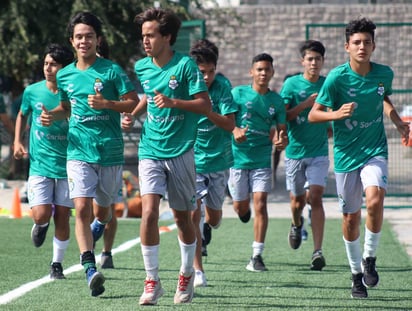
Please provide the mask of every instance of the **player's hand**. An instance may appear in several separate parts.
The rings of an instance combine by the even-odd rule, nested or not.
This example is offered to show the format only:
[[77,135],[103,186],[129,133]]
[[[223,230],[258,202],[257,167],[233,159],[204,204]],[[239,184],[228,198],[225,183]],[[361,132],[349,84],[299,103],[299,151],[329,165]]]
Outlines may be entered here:
[[42,112],[40,116],[40,121],[43,126],[50,126],[53,122],[53,116],[42,104]]
[[27,156],[28,153],[27,152],[24,146],[24,145],[19,142],[15,142],[13,148],[13,154],[14,158],[18,160],[22,159],[22,158]]
[[350,102],[352,103],[347,103],[342,105],[339,110],[336,111],[337,115],[336,121],[337,120],[338,120],[352,117],[353,113],[354,112],[356,103],[354,102]]
[[407,146],[409,142],[410,128],[410,124],[411,123],[403,121],[395,125],[398,131],[401,135],[402,144],[406,146]]
[[125,131],[129,131],[132,129],[134,122],[134,118],[132,114],[130,113],[122,113],[121,126],[121,128]]
[[248,125],[247,124],[245,128],[236,127],[236,125],[232,132],[234,139],[237,143],[241,143],[247,140],[247,138],[246,134],[248,130]]
[[275,135],[275,138],[273,142],[277,150],[284,150],[288,144],[288,137],[287,133],[283,130],[280,130],[278,135]]
[[155,104],[158,108],[173,108],[174,106],[174,104],[172,100],[163,94],[157,91],[157,90],[153,90],[156,95],[154,96],[153,100]]
[[95,89],[96,94],[92,94],[88,95],[88,103],[89,107],[94,109],[99,110],[107,108],[107,102],[108,102],[103,96],[100,91],[96,88]]

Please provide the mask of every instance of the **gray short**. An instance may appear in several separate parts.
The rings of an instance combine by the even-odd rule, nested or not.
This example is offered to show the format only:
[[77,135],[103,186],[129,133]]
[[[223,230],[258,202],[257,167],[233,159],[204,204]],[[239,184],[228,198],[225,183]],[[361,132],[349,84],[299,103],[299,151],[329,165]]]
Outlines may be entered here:
[[355,213],[362,207],[363,191],[370,186],[376,186],[386,190],[387,186],[388,169],[387,160],[380,157],[376,157],[371,159],[362,167],[354,171],[346,173],[335,173],[336,179],[337,192],[339,201],[339,207],[342,213]]
[[64,206],[69,208],[73,208],[73,202],[69,196],[69,190],[67,178],[55,179],[42,176],[29,176],[28,181],[27,189],[29,204],[30,208],[40,205],[52,204],[60,206]]
[[140,192],[141,196],[148,194],[158,194],[164,197],[167,192],[169,206],[173,209],[181,211],[191,211],[196,209],[196,193],[195,180],[196,176],[194,160],[194,155],[193,148],[184,154],[178,157],[169,159],[161,160],[145,159],[139,160],[139,176]]
[[224,170],[224,171],[202,174],[196,174],[196,191],[198,199],[202,199],[206,206],[212,209],[217,210],[221,210],[224,201],[226,188],[229,176],[229,170]]
[[272,172],[271,168],[264,168],[248,170],[246,169],[240,169],[230,168],[230,175],[228,184],[231,195],[234,201],[243,201],[248,199],[250,193],[255,192],[270,192],[272,184]]
[[285,158],[286,180],[286,189],[291,192],[295,196],[304,195],[306,191],[311,185],[318,185],[324,187],[326,186],[328,176],[329,160],[327,156],[318,156],[320,157],[304,158],[299,160],[295,159]]
[[98,205],[104,207],[109,207],[113,203],[118,202],[120,194],[122,190],[122,173],[123,167],[122,165],[108,166],[103,166],[75,160],[71,160],[67,162],[67,171],[69,183],[70,198],[82,198],[89,197],[93,198]]

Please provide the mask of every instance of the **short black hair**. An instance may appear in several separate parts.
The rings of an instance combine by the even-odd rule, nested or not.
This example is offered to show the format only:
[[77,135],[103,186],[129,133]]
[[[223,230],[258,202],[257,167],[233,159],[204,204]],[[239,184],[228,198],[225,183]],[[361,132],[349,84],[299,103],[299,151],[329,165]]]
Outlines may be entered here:
[[135,16],[134,21],[138,26],[138,30],[141,36],[141,30],[143,23],[150,21],[157,21],[159,24],[159,33],[163,36],[171,35],[170,45],[173,45],[176,41],[178,32],[181,26],[181,22],[178,16],[172,11],[168,9],[156,8],[150,8]]
[[257,62],[264,61],[270,62],[272,65],[273,67],[273,57],[270,55],[266,53],[262,53],[257,55],[252,59],[252,65]]
[[74,61],[74,55],[71,49],[70,49],[66,46],[54,43],[51,43],[46,47],[43,60],[47,56],[45,55],[50,55],[53,59],[55,61],[59,64],[60,64],[64,67]]
[[372,38],[373,43],[374,41],[376,25],[369,19],[367,18],[359,18],[361,19],[356,19],[351,21],[347,24],[345,32],[346,40],[347,44],[349,41],[351,36],[356,33],[369,33]]
[[305,41],[301,44],[299,49],[301,57],[303,58],[306,54],[306,51],[311,51],[319,53],[323,58],[325,54],[325,48],[323,44],[319,41],[313,40],[308,40],[306,41]]
[[93,28],[95,32],[97,37],[99,37],[103,35],[102,27],[102,23],[101,22],[97,16],[89,12],[85,11],[81,12],[79,12],[74,15],[71,19],[67,27],[67,31],[70,39],[71,37],[72,39],[74,31],[74,27],[78,24],[85,24],[92,27]]
[[194,43],[190,49],[189,53],[192,58],[194,59],[197,64],[208,64],[212,63],[216,66],[217,65],[218,55],[218,49],[216,45],[210,41],[206,39],[200,39]]

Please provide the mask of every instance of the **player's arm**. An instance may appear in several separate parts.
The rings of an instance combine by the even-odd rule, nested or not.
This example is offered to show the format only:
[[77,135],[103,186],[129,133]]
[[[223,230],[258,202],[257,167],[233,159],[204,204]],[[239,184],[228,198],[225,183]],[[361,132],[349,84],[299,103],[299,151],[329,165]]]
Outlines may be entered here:
[[201,92],[193,95],[193,99],[188,100],[176,99],[172,99],[159,92],[155,90],[154,102],[158,108],[176,108],[192,112],[194,113],[207,115],[212,109],[212,107],[208,93],[209,92]]
[[22,111],[20,110],[16,118],[15,131],[14,141],[13,148],[13,155],[15,159],[20,159],[24,156],[27,155],[27,151],[22,141],[23,134],[25,131],[27,124],[27,117],[23,115]]
[[42,125],[45,126],[50,126],[53,122],[55,120],[63,120],[69,118],[71,113],[71,107],[69,102],[61,101],[59,105],[55,108],[54,109],[49,111],[43,106],[42,107],[42,112],[40,116],[40,120]]
[[315,94],[310,95],[307,99],[299,103],[299,104],[292,108],[290,108],[290,105],[286,105],[286,115],[287,121],[293,120],[296,119],[299,114],[305,109],[313,107],[315,100],[317,96],[317,93],[313,93]]
[[206,115],[209,120],[219,127],[229,132],[232,132],[235,127],[235,117],[234,113],[231,113],[226,115],[222,115],[215,112],[211,110],[208,115]]
[[352,116],[355,106],[355,102],[350,103],[346,103],[341,106],[338,110],[331,110],[329,109],[325,110],[325,106],[315,102],[309,114],[308,117],[309,122],[315,123],[332,121],[347,118]]
[[409,122],[406,122],[401,119],[389,97],[385,95],[384,100],[384,112],[390,119],[393,122],[397,129],[400,134],[401,134],[403,141],[407,142],[409,138]]
[[119,112],[126,112],[130,113],[138,105],[139,99],[136,91],[132,91],[125,94],[120,97],[120,100],[111,100],[105,99],[101,93],[96,88],[96,94],[92,94],[88,95],[88,105],[92,108],[97,110],[106,109],[110,109]]

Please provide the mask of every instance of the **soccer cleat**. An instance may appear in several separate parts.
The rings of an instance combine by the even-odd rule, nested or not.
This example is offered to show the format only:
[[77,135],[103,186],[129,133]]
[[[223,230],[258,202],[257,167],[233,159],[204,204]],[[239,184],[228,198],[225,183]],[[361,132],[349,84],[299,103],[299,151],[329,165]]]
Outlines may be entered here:
[[105,280],[104,276],[93,267],[87,269],[86,274],[88,285],[91,291],[91,295],[94,297],[101,295],[105,290],[105,288],[103,285],[105,281]]
[[190,275],[186,276],[182,273],[179,274],[179,277],[176,292],[174,298],[174,303],[176,304],[185,303],[189,303],[192,301],[194,293],[194,271],[192,271]]
[[49,226],[49,224],[45,225],[47,226],[42,226],[35,224],[34,224],[31,231],[31,238],[35,247],[39,247],[44,243]]
[[249,221],[251,217],[251,210],[249,209],[245,215],[241,216],[239,214],[239,219],[244,223],[250,222]]
[[301,225],[299,226],[295,226],[292,222],[288,237],[290,247],[293,249],[297,249],[300,247],[302,240],[302,230],[304,223],[304,219],[302,215],[301,218]]
[[207,282],[206,278],[205,273],[199,270],[196,270],[195,272],[194,283],[194,287],[205,287],[207,286]]
[[310,269],[313,270],[317,271],[321,271],[323,267],[327,266],[326,265],[326,262],[321,250],[317,250],[313,252],[312,256]]
[[352,274],[352,290],[351,297],[354,298],[366,298],[368,297],[367,290],[364,284],[363,283],[363,273],[359,273],[357,274]]
[[50,267],[50,279],[65,279],[65,277],[63,273],[63,268],[61,264],[62,263],[57,262],[53,262]]
[[164,291],[161,285],[160,278],[159,280],[149,279],[151,278],[146,278],[144,282],[144,290],[139,300],[139,304],[142,305],[156,305],[158,301],[158,300],[164,293]]
[[101,268],[104,269],[114,269],[113,258],[111,254],[106,254],[102,253],[101,256]]
[[376,270],[376,257],[367,257],[366,259],[362,259],[363,280],[363,284],[367,287],[369,288],[377,286],[379,282],[379,276],[377,271]]
[[205,245],[208,245],[210,243],[212,236],[212,230],[211,226],[207,223],[204,223],[203,229],[203,233]]
[[252,256],[247,266],[246,267],[247,270],[254,272],[261,272],[269,270],[266,268],[262,258],[261,255],[257,255],[253,257]]
[[93,222],[90,225],[92,233],[93,239],[93,247],[95,244],[100,238],[103,235],[105,227],[105,224],[102,224],[98,222],[97,218],[95,218]]

